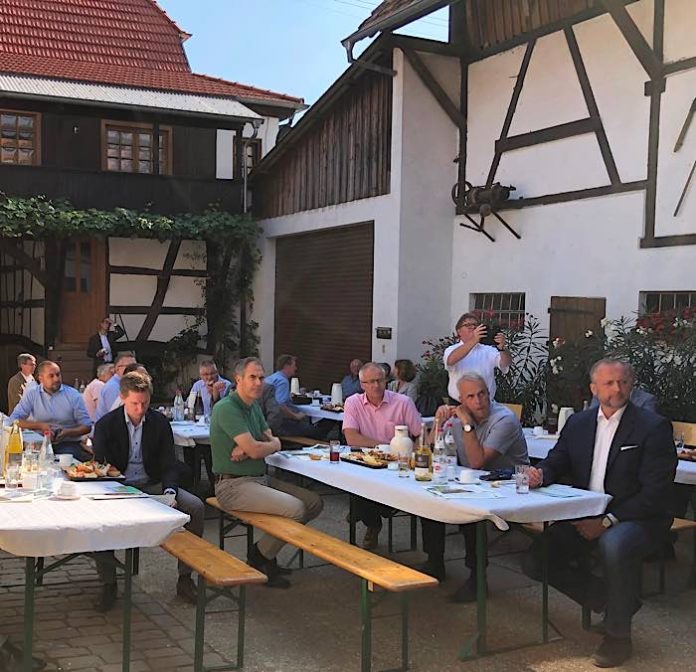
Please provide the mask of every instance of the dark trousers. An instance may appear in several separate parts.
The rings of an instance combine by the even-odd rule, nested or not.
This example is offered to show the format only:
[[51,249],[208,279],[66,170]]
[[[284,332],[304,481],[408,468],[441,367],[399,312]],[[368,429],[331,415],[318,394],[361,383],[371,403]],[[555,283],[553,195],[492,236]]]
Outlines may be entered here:
[[366,527],[374,528],[382,526],[382,516],[388,516],[393,510],[392,508],[382,505],[376,503],[358,496],[353,496],[353,509],[356,521],[362,522]]
[[64,441],[53,444],[53,450],[55,455],[65,454],[69,454],[78,460],[83,461],[90,460],[93,456],[86,452],[79,441],[68,441]]
[[[421,517],[423,549],[428,556],[428,560],[430,564],[436,567],[444,566],[445,537],[445,524]],[[472,573],[476,573],[477,561],[476,556],[477,550],[476,523],[460,525],[460,530],[464,536],[465,546],[465,565],[470,569]]]
[[[597,540],[586,541],[569,521],[551,525],[546,531],[549,565],[549,583],[575,601],[598,612],[605,610],[605,623],[607,634],[614,637],[630,637],[632,617],[641,607],[640,595],[641,567],[644,557],[657,550],[665,538],[670,525],[632,521],[626,521],[609,528]],[[531,553],[525,562],[525,572],[534,579],[541,580],[541,542],[536,540]],[[602,579],[592,573],[591,553],[596,553],[602,570]]]
[[327,420],[320,420],[316,425],[305,419],[300,421],[288,418],[284,418],[281,425],[281,435],[288,436],[302,436],[314,439],[324,439],[333,426],[333,421]]

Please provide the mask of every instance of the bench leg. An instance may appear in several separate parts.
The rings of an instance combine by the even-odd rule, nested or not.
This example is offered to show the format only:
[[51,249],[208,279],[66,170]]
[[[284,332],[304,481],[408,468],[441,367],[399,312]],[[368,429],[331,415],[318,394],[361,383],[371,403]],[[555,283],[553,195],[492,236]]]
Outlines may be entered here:
[[35,595],[35,581],[36,559],[28,556],[25,560],[24,612],[23,645],[24,648],[22,666],[21,668],[22,672],[31,672],[32,668],[33,635],[34,621]]
[[418,520],[416,516],[410,515],[410,550],[413,551],[417,550],[417,524]]
[[393,553],[393,514],[388,517],[388,553],[391,554]]
[[356,525],[355,514],[354,499],[353,495],[349,495],[349,542],[352,546],[356,544]]
[[123,606],[123,636],[122,659],[122,672],[129,672],[130,668],[131,644],[132,593],[132,574],[134,549],[130,548],[125,550],[124,573]]
[[549,592],[549,569],[548,546],[548,535],[546,534],[548,527],[548,522],[543,523],[544,530],[541,541],[542,551],[542,642],[546,644],[549,640],[548,630],[549,620],[549,606],[548,602]]
[[36,586],[43,586],[44,567],[45,561],[43,557],[38,557],[36,563]]
[[402,664],[400,669],[405,672],[408,668],[409,657],[408,642],[408,593],[403,593],[399,596],[401,605],[401,638],[402,636],[401,646]]
[[361,657],[361,672],[370,672],[372,653],[371,647],[372,641],[372,623],[370,585],[367,580],[361,578],[361,632],[362,636]]
[[693,542],[692,563],[690,576],[687,584],[689,588],[696,588],[696,530],[694,530],[693,535]]
[[133,561],[132,572],[133,576],[137,576],[139,573],[139,548],[135,548],[134,550],[133,557]]
[[197,598],[195,620],[194,668],[194,672],[203,672],[203,656],[205,623],[206,595],[206,582],[204,577],[199,572],[197,583]]
[[237,648],[237,668],[240,669],[243,667],[244,655],[245,628],[245,615],[246,593],[246,588],[243,584],[239,586],[238,605],[238,625]]
[[218,528],[219,540],[219,547],[221,550],[225,550],[225,535],[224,531],[225,523],[225,516],[224,512],[220,511],[219,514],[219,524]]

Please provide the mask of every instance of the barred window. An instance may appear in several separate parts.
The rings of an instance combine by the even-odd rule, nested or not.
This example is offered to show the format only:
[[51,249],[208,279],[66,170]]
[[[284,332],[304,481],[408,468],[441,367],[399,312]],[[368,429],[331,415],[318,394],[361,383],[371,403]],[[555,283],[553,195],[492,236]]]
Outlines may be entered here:
[[471,293],[470,298],[471,310],[479,311],[484,314],[490,314],[490,321],[495,321],[503,327],[515,329],[524,324],[525,316],[525,293]]
[[640,314],[646,314],[659,313],[686,308],[696,308],[696,291],[659,291],[653,292],[647,291],[640,293],[640,303],[639,310]]

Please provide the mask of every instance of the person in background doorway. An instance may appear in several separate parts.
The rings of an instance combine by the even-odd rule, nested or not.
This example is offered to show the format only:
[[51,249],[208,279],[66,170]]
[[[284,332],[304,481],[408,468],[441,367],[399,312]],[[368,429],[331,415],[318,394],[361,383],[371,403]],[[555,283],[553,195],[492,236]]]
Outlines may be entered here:
[[107,316],[99,323],[97,333],[92,335],[89,339],[86,352],[87,356],[93,359],[93,372],[96,377],[97,367],[102,364],[109,363],[114,363],[118,354],[115,344],[116,341],[125,335],[125,331],[118,325],[114,325],[113,320]]

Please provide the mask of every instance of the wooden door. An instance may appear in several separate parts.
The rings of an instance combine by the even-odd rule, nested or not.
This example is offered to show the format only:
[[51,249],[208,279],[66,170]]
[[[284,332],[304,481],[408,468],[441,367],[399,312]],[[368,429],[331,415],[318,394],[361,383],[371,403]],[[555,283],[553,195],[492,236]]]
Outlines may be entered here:
[[276,357],[284,353],[298,356],[300,385],[309,389],[320,389],[324,392],[330,391],[330,385],[341,380],[348,371],[349,362],[355,357],[367,361],[371,358],[372,338],[373,249],[373,226],[372,222],[279,238],[276,249],[275,326],[274,351]]
[[606,309],[606,298],[570,297],[551,296],[550,315],[550,323],[549,332],[551,340],[559,338],[569,341],[576,341],[583,338],[585,333],[590,330],[596,333],[601,329],[600,321],[605,317]]
[[65,258],[60,307],[60,320],[59,339],[62,344],[84,344],[85,348],[89,337],[96,332],[98,323],[106,315],[106,247],[103,241],[92,239],[72,239],[66,242]]

